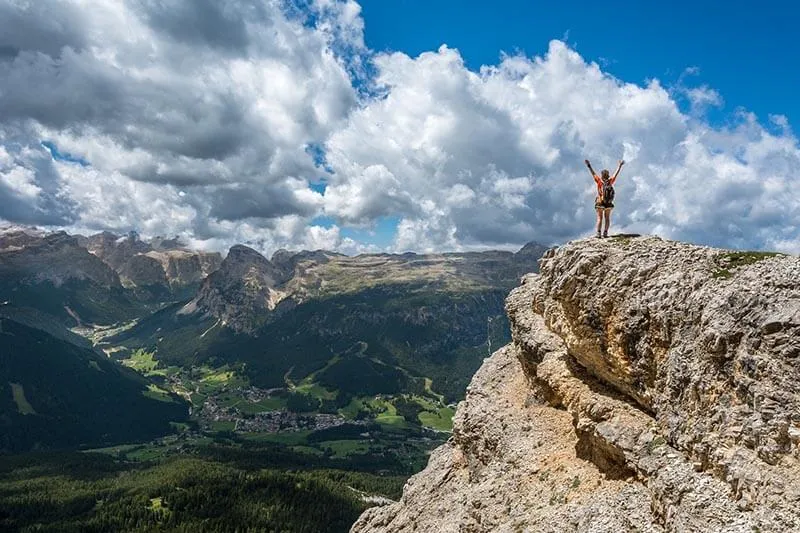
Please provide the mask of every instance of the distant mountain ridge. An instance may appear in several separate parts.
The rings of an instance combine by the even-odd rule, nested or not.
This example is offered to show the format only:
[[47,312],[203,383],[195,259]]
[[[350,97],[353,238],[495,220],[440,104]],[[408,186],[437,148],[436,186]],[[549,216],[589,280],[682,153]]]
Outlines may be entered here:
[[218,270],[209,275],[191,301],[166,307],[105,340],[108,345],[145,350],[168,365],[188,366],[203,363],[244,365],[250,381],[270,389],[300,382],[324,385],[339,407],[360,392],[399,394],[425,389],[424,378],[432,380],[428,385],[451,400],[459,399],[467,380],[491,346],[507,342],[509,333],[503,313],[503,299],[525,273],[538,270],[537,260],[546,248],[533,242],[516,253],[501,251],[431,254],[365,254],[353,257],[320,250],[295,253],[280,250],[270,260],[251,248],[241,245],[233,246]]
[[[154,305],[192,298],[183,313],[202,312],[219,319],[235,331],[253,333],[279,304],[290,307],[311,299],[340,294],[386,284],[421,283],[433,291],[460,290],[499,283],[510,288],[517,277],[529,271],[546,247],[530,242],[517,253],[496,251],[434,254],[368,254],[352,257],[324,250],[294,252],[278,249],[270,260],[246,245],[233,245],[224,260],[218,252],[191,251],[176,238],[157,237],[144,241],[134,232],[121,236],[106,231],[89,236],[69,235],[63,231],[48,233],[34,228],[0,227],[0,296],[13,305],[27,305],[52,314],[67,322],[106,324],[143,315],[142,303]],[[92,298],[77,297],[73,293],[91,291]],[[54,302],[39,303],[50,299],[48,293],[59,293]],[[19,294],[20,286],[30,289]]]
[[55,321],[71,325],[80,325],[86,323],[111,323],[132,318],[143,311],[123,286],[117,273],[104,262],[81,246],[78,239],[63,232],[44,233],[16,228],[0,232],[0,303],[7,306],[32,308],[52,316]]
[[220,266],[222,259],[220,253],[189,250],[176,239],[155,238],[144,242],[134,233],[123,236],[105,232],[90,236],[70,235],[62,231],[48,233],[34,228],[18,227],[0,227],[0,302],[15,307],[28,307],[47,313],[60,322],[71,326],[78,325],[107,324],[139,317],[166,303],[187,299],[193,296],[205,277]]
[[498,286],[511,288],[521,275],[536,269],[536,262],[546,247],[530,242],[517,253],[496,251],[434,254],[364,254],[352,257],[321,250],[293,253],[283,250],[276,252],[271,261],[251,248],[240,244],[232,247],[219,269],[206,278],[194,299],[180,313],[205,313],[221,320],[223,324],[238,332],[254,333],[280,305],[286,310],[306,301],[356,292],[381,286],[417,285],[416,291],[424,290],[437,293],[450,293],[480,290]]
[[151,299],[167,294],[193,292],[202,280],[220,266],[222,259],[220,253],[189,250],[177,239],[154,238],[147,241],[141,240],[136,232],[132,232],[125,236],[118,236],[109,232],[103,232],[87,237],[80,237],[79,241],[89,252],[98,257],[120,275],[121,281],[126,287],[151,292]]
[[22,282],[50,282],[57,287],[73,280],[88,280],[109,288],[121,286],[119,278],[114,271],[80,246],[78,238],[63,232],[50,233],[39,237],[21,231],[3,235],[2,243],[7,245],[0,249],[2,260],[0,264],[0,276],[5,277],[11,275],[18,276]]

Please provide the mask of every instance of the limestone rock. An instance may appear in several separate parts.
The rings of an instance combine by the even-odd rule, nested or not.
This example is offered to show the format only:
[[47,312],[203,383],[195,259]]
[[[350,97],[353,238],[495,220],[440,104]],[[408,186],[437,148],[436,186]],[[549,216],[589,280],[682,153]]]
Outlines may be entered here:
[[129,287],[160,287],[167,291],[192,286],[196,288],[208,275],[220,267],[222,260],[220,253],[189,250],[182,245],[178,239],[166,239],[158,237],[143,242],[135,232],[121,237],[109,232],[104,232],[88,237],[79,237],[81,245],[103,261],[119,274],[124,284]]
[[505,304],[512,325],[513,343],[493,354],[476,374],[456,414],[452,439],[433,453],[426,469],[410,479],[399,502],[366,510],[351,531],[457,531],[585,531],[776,532],[800,530],[800,367],[800,258],[728,251],[646,237],[577,241],[545,253],[539,275],[527,275]]
[[126,261],[120,268],[119,272],[124,284],[129,284],[136,287],[158,287],[167,290],[169,286],[166,274],[160,262],[156,259],[144,254],[137,254]]
[[219,269],[206,278],[194,300],[184,307],[182,313],[191,313],[200,310],[218,318],[226,325],[237,331],[251,332],[259,326],[287,295],[277,287],[285,282],[287,273],[253,249],[243,245],[235,245],[231,249]]
[[121,287],[118,275],[98,258],[89,253],[79,245],[77,239],[63,232],[38,235],[22,232],[4,235],[2,241],[5,246],[0,251],[0,277],[6,283],[38,284],[47,282],[58,288],[69,281],[86,281],[104,288]]
[[206,252],[175,249],[171,250],[155,250],[147,252],[145,256],[157,261],[161,266],[165,277],[170,287],[177,288],[199,284],[209,275],[221,267],[222,261],[221,254],[214,252]]
[[118,272],[122,269],[126,262],[137,254],[145,253],[151,249],[150,245],[139,239],[137,234],[133,232],[121,237],[108,231],[105,231],[86,238],[81,239],[81,244],[85,246],[88,251],[101,259],[113,269]]

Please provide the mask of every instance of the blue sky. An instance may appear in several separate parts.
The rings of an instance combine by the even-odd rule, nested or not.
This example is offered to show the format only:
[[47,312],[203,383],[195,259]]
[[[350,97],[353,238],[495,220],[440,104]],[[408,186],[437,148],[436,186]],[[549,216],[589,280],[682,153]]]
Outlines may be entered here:
[[[711,0],[652,2],[607,0],[538,2],[529,0],[364,0],[362,4],[366,43],[371,49],[401,51],[413,55],[436,49],[442,44],[459,49],[469,69],[477,70],[481,65],[497,64],[500,54],[520,51],[529,56],[544,54],[551,39],[564,39],[587,60],[598,62],[605,71],[625,81],[641,84],[655,77],[665,85],[675,84],[687,68],[696,67],[700,71],[690,82],[705,84],[718,91],[724,100],[723,111],[730,112],[742,106],[766,121],[769,114],[784,114],[795,127],[800,121],[800,100],[796,97],[800,82],[800,47],[797,36],[800,4],[786,0],[728,0],[721,2]],[[715,120],[724,120],[724,114],[715,114]]]

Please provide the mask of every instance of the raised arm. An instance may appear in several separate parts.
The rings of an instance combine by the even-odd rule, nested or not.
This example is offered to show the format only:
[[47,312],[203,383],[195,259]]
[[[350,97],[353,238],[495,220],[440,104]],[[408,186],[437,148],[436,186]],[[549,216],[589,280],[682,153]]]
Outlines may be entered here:
[[593,180],[596,175],[595,171],[592,168],[590,163],[588,159],[584,160],[585,164],[589,170],[593,178]]
[[612,180],[616,180],[625,162],[623,161],[625,160],[619,160],[618,163],[618,167],[615,172],[613,176]]

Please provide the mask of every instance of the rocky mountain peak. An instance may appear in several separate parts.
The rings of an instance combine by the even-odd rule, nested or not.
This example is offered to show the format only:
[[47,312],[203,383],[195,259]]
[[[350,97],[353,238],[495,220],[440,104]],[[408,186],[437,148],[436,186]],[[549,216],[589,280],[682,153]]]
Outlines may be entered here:
[[230,249],[226,257],[222,262],[216,280],[230,280],[234,277],[248,277],[261,280],[265,286],[273,287],[283,282],[284,274],[277,266],[257,251],[245,245],[234,245]]
[[177,238],[156,237],[148,241],[142,240],[136,232],[130,232],[124,237],[105,231],[82,239],[82,245],[117,272],[126,286],[142,288],[157,288],[164,291],[198,284],[209,274],[218,268],[222,261],[220,254],[188,250]]
[[270,259],[271,262],[278,264],[288,263],[297,253],[286,249],[280,249],[275,251]]
[[129,259],[135,255],[147,252],[151,250],[149,244],[140,240],[137,234],[133,233],[126,236],[121,237],[109,232],[105,231],[88,237],[85,245],[88,250],[106,263],[113,269],[118,272]]
[[289,267],[292,268],[299,263],[303,261],[308,261],[320,264],[329,262],[334,257],[344,257],[344,255],[339,253],[322,250],[308,251],[310,250],[303,250],[299,252],[294,252],[284,249],[280,249],[273,254],[271,261],[274,264],[285,268]]
[[5,250],[20,249],[28,245],[38,241],[46,234],[38,229],[16,226],[0,226],[0,250]]
[[215,316],[234,330],[251,332],[266,319],[267,315],[288,295],[278,288],[292,274],[279,268],[254,249],[244,245],[233,245],[218,269],[205,279],[196,298],[183,309],[184,313],[201,311]]
[[515,258],[519,259],[524,258],[529,258],[533,257],[538,258],[546,251],[548,247],[539,243],[531,241],[533,242],[526,243],[520,250],[515,253]]
[[100,260],[80,246],[77,238],[61,231],[46,234],[26,231],[16,231],[8,234],[3,242],[6,246],[0,248],[0,272],[4,277],[28,284],[33,283],[49,282],[56,286],[60,286],[69,280],[88,280],[105,287],[119,286],[119,277]]
[[225,261],[229,263],[234,262],[264,262],[269,263],[269,260],[260,253],[254,249],[245,245],[237,244],[232,246],[226,256]]
[[157,236],[149,240],[149,243],[153,250],[157,251],[178,250],[186,249],[185,245],[177,237],[171,238]]
[[366,511],[352,531],[579,531],[584,532],[659,531],[794,531],[800,529],[800,325],[800,258],[766,253],[723,250],[663,240],[654,236],[575,241],[545,253],[539,274],[527,275],[505,303],[514,341],[491,356],[474,377],[455,416],[453,438],[433,453],[426,469],[408,481],[400,502]]

